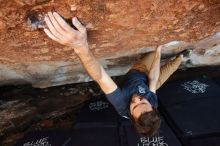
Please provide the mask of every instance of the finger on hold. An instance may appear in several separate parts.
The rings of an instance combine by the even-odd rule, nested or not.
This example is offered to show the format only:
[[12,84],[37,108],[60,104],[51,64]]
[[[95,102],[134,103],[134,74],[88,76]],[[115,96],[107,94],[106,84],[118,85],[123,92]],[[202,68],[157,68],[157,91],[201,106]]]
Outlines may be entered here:
[[161,50],[163,47],[163,45],[159,45],[161,46],[158,46],[157,50]]
[[48,12],[48,16],[50,19],[52,24],[58,33],[63,34],[61,35],[65,35],[65,30],[63,28],[62,29],[60,25],[56,20],[53,14],[51,13],[53,12]]
[[49,37],[53,40],[59,42],[60,40],[53,35],[48,29],[44,29],[44,31],[48,36]]
[[44,20],[46,24],[51,31],[55,30],[53,25],[52,24],[48,15],[46,16],[45,16]]
[[54,27],[49,17],[45,17],[45,21],[51,33],[51,35],[52,33],[54,37],[55,36],[57,38],[62,39],[63,37],[63,35],[58,32]]
[[72,31],[74,29],[60,16],[57,12],[53,12],[53,15],[57,21],[61,26],[62,28],[68,32]]
[[81,32],[84,33],[86,32],[86,28],[82,25],[76,17],[73,17],[72,20],[73,25]]
[[48,15],[46,14],[44,18],[44,21],[47,27],[48,27],[47,20],[48,22],[47,18],[48,20]]

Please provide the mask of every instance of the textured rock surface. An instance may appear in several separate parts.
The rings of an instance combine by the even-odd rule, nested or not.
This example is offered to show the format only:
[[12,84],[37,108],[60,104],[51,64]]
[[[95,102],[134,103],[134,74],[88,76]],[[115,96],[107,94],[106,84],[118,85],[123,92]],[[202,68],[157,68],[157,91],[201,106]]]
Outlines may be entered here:
[[89,99],[93,96],[97,96],[101,93],[93,83],[84,83],[82,84],[68,85],[43,89],[37,89],[30,86],[11,86],[1,87],[0,90],[1,95],[0,98],[0,146],[10,146],[14,145],[17,139],[22,137],[25,132],[32,130],[42,130],[61,127],[69,129],[73,127],[74,124],[79,111],[84,102]]
[[[76,15],[88,29],[88,35],[90,48],[105,66],[111,75],[117,75],[125,73],[130,65],[140,54],[154,50],[157,45],[162,44],[168,44],[163,51],[164,55],[174,54],[182,50],[187,47],[194,49],[193,55],[191,57],[191,63],[188,62],[187,67],[193,66],[210,65],[220,64],[219,55],[219,47],[220,41],[219,34],[215,35],[215,33],[220,32],[220,0],[186,0],[182,1],[170,0],[123,0],[119,1],[113,0],[13,0],[8,1],[0,0],[0,66],[1,84],[20,83],[30,83],[37,87],[44,87],[89,80],[80,66],[77,58],[72,48],[62,46],[50,40],[41,29],[42,25],[41,20],[46,12],[54,10],[61,14],[67,20]],[[176,45],[176,40],[181,41]]]

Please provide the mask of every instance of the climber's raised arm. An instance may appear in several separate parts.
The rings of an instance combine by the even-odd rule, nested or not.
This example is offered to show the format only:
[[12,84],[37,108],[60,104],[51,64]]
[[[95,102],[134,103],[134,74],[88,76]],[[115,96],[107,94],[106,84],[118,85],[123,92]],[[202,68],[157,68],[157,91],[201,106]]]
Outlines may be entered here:
[[162,46],[159,46],[156,50],[156,51],[153,62],[148,75],[149,83],[149,89],[153,92],[155,93],[156,91],[156,86],[159,78],[160,72],[160,66],[161,50]]
[[114,91],[117,87],[115,83],[111,78],[105,71],[104,69],[96,59],[90,50],[88,45],[87,38],[87,32],[85,27],[80,23],[76,17],[73,17],[72,21],[73,25],[77,28],[77,30],[73,28],[68,24],[65,21],[58,13],[54,12],[48,12],[48,13],[45,17],[45,21],[46,23],[48,28],[43,29],[45,32],[50,38],[59,43],[65,45],[72,47],[80,59],[84,67],[88,73],[100,86],[103,91],[107,94],[108,94]]

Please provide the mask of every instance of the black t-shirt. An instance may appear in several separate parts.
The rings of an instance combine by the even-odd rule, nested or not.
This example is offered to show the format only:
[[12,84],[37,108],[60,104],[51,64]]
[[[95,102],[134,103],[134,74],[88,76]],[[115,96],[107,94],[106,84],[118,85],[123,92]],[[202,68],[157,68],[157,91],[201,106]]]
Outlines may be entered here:
[[130,116],[130,101],[131,97],[133,94],[137,94],[146,99],[150,102],[153,107],[157,108],[158,104],[157,95],[152,92],[149,89],[147,83],[148,85],[148,79],[145,73],[137,71],[138,70],[131,70],[126,74],[124,86],[120,87],[122,88],[117,88],[116,90],[109,94],[105,94],[107,98],[114,107],[119,114],[120,115],[126,118],[129,118]]

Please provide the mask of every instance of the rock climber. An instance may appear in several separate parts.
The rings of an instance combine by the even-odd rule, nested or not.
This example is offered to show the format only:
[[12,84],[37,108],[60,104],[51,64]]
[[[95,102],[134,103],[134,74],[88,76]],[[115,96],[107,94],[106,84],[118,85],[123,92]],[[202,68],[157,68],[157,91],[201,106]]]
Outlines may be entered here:
[[89,48],[87,40],[87,32],[86,27],[82,25],[76,17],[72,17],[72,23],[76,28],[72,28],[57,12],[48,12],[45,17],[45,22],[47,26],[44,30],[47,35],[53,40],[61,44],[72,47],[79,58],[82,64],[86,70],[93,80],[97,82],[102,90],[105,94],[107,98],[114,107],[118,114],[126,118],[130,118],[137,132],[145,136],[151,136],[155,134],[158,130],[160,126],[161,121],[159,113],[157,109],[158,105],[158,100],[156,94],[156,90],[161,87],[165,81],[169,78],[172,73],[175,72],[181,63],[183,57],[179,56],[169,62],[160,68],[160,64],[161,52],[162,46],[159,46],[155,51],[148,54],[134,64],[128,72],[125,77],[126,77],[125,81],[122,87],[118,87],[117,85],[106,72],[101,65],[93,55]]

